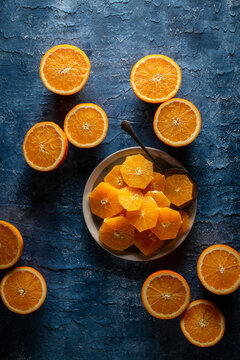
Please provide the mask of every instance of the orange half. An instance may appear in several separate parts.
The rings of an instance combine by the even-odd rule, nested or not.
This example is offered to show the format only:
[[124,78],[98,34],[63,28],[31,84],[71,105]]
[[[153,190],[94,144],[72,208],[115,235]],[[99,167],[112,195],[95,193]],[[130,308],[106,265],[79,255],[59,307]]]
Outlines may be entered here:
[[23,241],[22,237],[20,233],[16,227],[9,223],[4,221],[0,221],[0,269],[5,269],[10,267],[14,265],[19,259],[22,253],[23,247]]

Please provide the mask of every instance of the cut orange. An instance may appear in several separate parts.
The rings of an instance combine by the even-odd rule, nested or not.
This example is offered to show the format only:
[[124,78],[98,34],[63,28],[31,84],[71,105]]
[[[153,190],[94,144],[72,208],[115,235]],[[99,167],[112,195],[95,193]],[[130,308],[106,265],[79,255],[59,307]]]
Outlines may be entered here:
[[5,269],[10,267],[14,265],[19,259],[22,253],[23,247],[23,241],[22,237],[20,233],[16,227],[9,223],[4,221],[0,221],[0,269]]
[[149,191],[159,191],[164,192],[165,186],[165,176],[159,173],[155,172],[153,172],[153,179],[150,183],[145,190],[146,192]]
[[122,174],[123,178],[127,185],[131,187],[135,187],[141,189],[145,189],[150,182],[152,181],[153,177],[153,166],[152,162],[148,160],[143,156],[139,154],[136,155],[128,156],[122,165],[121,169],[120,170]]
[[145,230],[147,231],[140,232],[137,230],[135,230],[134,241],[134,245],[146,256],[150,255],[151,254],[155,251],[162,247],[164,245],[164,241],[159,240],[150,230]]
[[187,175],[181,174],[177,174],[173,175],[167,176],[165,186],[165,190],[164,192],[167,197],[171,202],[175,206],[180,208],[186,206],[193,198],[193,184]]
[[120,169],[121,169],[121,165],[117,165],[112,168],[112,169],[104,178],[104,182],[106,182],[110,184],[115,187],[115,188],[120,189],[126,186],[126,184],[123,179]]
[[140,189],[132,188],[127,186],[119,190],[118,195],[118,199],[121,205],[128,211],[134,211],[139,209],[142,203],[143,197],[144,197]]
[[127,221],[134,226],[137,230],[141,232],[149,229],[155,227],[157,222],[159,209],[156,203],[153,199],[153,198],[149,196],[145,196],[142,202],[140,209],[135,211],[127,211],[126,216]]
[[89,200],[92,213],[104,219],[105,218],[109,218],[120,213],[123,209],[122,205],[119,203],[118,196],[118,189],[115,188],[109,184],[101,181],[91,193],[89,196]]
[[217,244],[209,247],[203,251],[198,260],[197,266],[197,270],[198,276],[203,286],[208,290],[214,293],[219,295],[223,295],[231,293],[235,291],[240,285],[240,254],[234,249],[226,245]]
[[143,58],[137,62],[134,66],[132,70],[130,79],[132,88],[135,94],[142,100],[151,103],[158,103],[166,101],[173,97],[177,92],[179,90],[181,82],[181,71],[179,67],[173,60],[166,56],[157,54],[159,55],[149,55]]
[[186,338],[193,344],[200,347],[209,347],[214,345],[220,341],[224,334],[225,328],[225,319],[223,314],[218,308],[215,304],[207,300],[196,300],[191,303],[183,314],[180,321],[180,326],[183,333]]
[[123,215],[122,215],[107,219],[104,220],[101,227],[99,231],[99,238],[102,243],[107,246],[114,250],[122,251],[133,245],[134,239],[134,227],[128,223]]
[[29,166],[37,170],[45,172],[46,171],[50,171],[56,169],[65,159],[67,155],[68,149],[68,143],[66,135],[58,125],[52,122],[40,122],[33,126],[27,133],[24,139],[23,146],[23,152],[25,159]]
[[170,207],[171,202],[168,199],[164,194],[163,192],[159,191],[158,191],[152,190],[154,191],[149,191],[145,194],[148,196],[151,196],[155,201],[159,207]]
[[182,221],[182,225],[179,231],[178,235],[181,235],[187,232],[189,228],[190,224],[190,220],[188,215],[186,211],[180,210],[179,212],[181,216]]
[[28,314],[40,308],[44,301],[46,297],[47,292],[47,288],[46,283],[42,275],[36,270],[30,267],[17,267],[4,276],[1,282],[0,288],[2,300],[8,309],[19,314]]
[[106,113],[99,106],[89,103],[84,104],[80,104],[74,107],[67,115],[64,121],[64,130],[66,134],[69,141],[74,145],[80,148],[89,148],[94,147],[98,145],[103,141],[106,136],[108,128],[108,119]]
[[198,110],[193,104],[186,100],[182,99],[174,98],[160,105],[155,114],[154,119],[153,125],[154,131],[158,138],[165,143],[171,146],[179,147],[180,146],[184,146],[190,144],[198,135],[200,131],[201,125],[201,118],[200,114]]
[[154,273],[147,278],[143,285],[142,290],[142,300],[145,307],[148,312],[153,316],[160,319],[171,319],[176,317],[180,315],[187,307],[189,303],[191,295],[189,286],[186,280],[179,274],[169,270],[162,270]]
[[179,212],[167,207],[162,207],[164,208],[159,208],[157,223],[155,227],[150,230],[161,240],[168,240],[176,238],[177,235],[181,226],[182,226],[182,221],[181,216]]
[[83,51],[76,47],[71,45],[64,44],[56,46],[47,51],[43,57],[40,64],[40,75],[41,79],[46,87],[51,91],[57,94],[64,95],[70,95],[75,93],[79,91],[83,88],[87,81],[90,73],[90,62],[87,56]]

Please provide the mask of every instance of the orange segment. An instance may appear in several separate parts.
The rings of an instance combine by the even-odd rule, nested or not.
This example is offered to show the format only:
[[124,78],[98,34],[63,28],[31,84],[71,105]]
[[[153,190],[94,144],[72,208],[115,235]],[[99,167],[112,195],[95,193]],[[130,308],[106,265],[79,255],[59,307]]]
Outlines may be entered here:
[[28,314],[40,308],[46,298],[47,290],[46,282],[40,273],[36,270],[32,268],[28,267],[18,267],[6,274],[1,282],[0,288],[2,300],[8,309],[19,314]]
[[165,176],[159,173],[155,172],[153,174],[153,179],[150,183],[146,188],[145,191],[160,191],[164,192],[165,186]]
[[66,135],[58,125],[52,122],[40,122],[33,126],[27,133],[24,139],[23,146],[23,152],[26,162],[33,168],[40,171],[50,171],[56,169],[65,159],[67,155],[68,147],[68,143]]
[[121,189],[120,189],[118,193],[118,199],[120,203],[127,211],[131,211],[138,210],[140,207],[142,203],[143,197],[144,197],[141,191],[141,190],[135,188],[125,187]]
[[115,188],[120,189],[126,186],[126,184],[123,179],[120,169],[121,169],[121,165],[117,165],[112,168],[112,169],[104,178],[104,182],[106,182],[110,184],[115,187]]
[[198,260],[197,266],[197,270],[198,276],[203,286],[208,290],[216,294],[223,295],[231,293],[235,291],[240,285],[240,255],[237,251],[230,247],[226,245],[222,245],[218,244],[209,247],[203,251]]
[[107,183],[102,182],[97,185],[97,186],[91,193],[89,196],[89,200],[92,213],[104,219],[105,218],[109,218],[121,212],[123,209],[122,205],[119,203],[118,198],[118,190],[109,184]]
[[193,104],[186,100],[182,99],[174,98],[160,105],[155,114],[154,119],[153,125],[154,131],[156,135],[160,140],[169,145],[177,147],[187,145],[191,143],[198,135],[200,131],[201,125],[201,117],[199,112]]
[[143,156],[139,154],[137,155],[128,156],[124,162],[120,170],[122,174],[123,178],[127,185],[131,187],[135,187],[141,189],[145,189],[150,182],[152,181],[153,177],[153,164]]
[[185,279],[179,274],[169,270],[162,270],[154,273],[147,278],[143,285],[142,290],[142,300],[145,307],[148,312],[153,316],[157,318],[164,319],[171,319],[176,317],[180,315],[187,307],[189,303],[191,294],[189,286]]
[[171,59],[163,55],[150,55],[143,58],[137,62],[134,66],[132,70],[130,79],[132,88],[135,94],[142,100],[151,103],[158,103],[166,101],[173,97],[176,94],[180,87],[181,81],[181,71],[178,65]]
[[223,314],[218,308],[215,304],[207,300],[197,300],[192,302],[182,316],[180,322],[180,326],[183,333],[186,338],[193,344],[200,347],[207,347],[212,346],[219,342],[224,335],[225,327],[225,319]]
[[159,208],[157,223],[155,227],[150,230],[161,240],[168,240],[176,238],[177,235],[182,224],[181,216],[179,212],[174,210],[170,208],[165,207],[163,208]]
[[147,256],[151,254],[155,251],[160,248],[164,245],[164,241],[159,240],[150,230],[145,230],[147,231],[140,232],[137,230],[135,230],[134,243],[134,244],[143,254]]
[[177,175],[171,175],[166,178],[165,190],[165,194],[172,204],[178,207],[182,207],[185,206],[192,200],[193,196],[193,183],[192,183],[187,175],[179,174],[175,174]]
[[179,231],[178,235],[181,235],[187,232],[189,228],[190,224],[190,220],[188,215],[187,212],[180,210],[179,212],[181,216],[182,221],[182,225]]
[[140,209],[135,211],[127,211],[126,216],[127,221],[134,226],[137,230],[141,232],[145,230],[147,230],[156,226],[158,215],[158,211],[159,209],[156,203],[153,199],[153,198],[149,196],[145,196],[142,202]]
[[58,94],[63,95],[70,95],[75,93],[79,91],[83,88],[87,81],[90,73],[90,62],[87,56],[83,51],[76,47],[71,45],[64,44],[56,46],[47,51],[47,52],[43,57],[40,64],[40,75],[41,79],[46,87],[51,91]]
[[66,134],[69,141],[74,145],[80,148],[89,148],[94,147],[98,145],[103,141],[106,136],[108,128],[108,119],[106,113],[99,106],[89,103],[84,104],[80,104],[74,107],[67,115],[64,121],[64,130]]
[[171,202],[168,199],[161,191],[157,191],[153,190],[155,191],[149,191],[145,194],[148,196],[151,196],[155,201],[159,207],[170,207]]
[[134,227],[128,223],[123,215],[122,215],[107,219],[104,220],[101,227],[99,231],[99,238],[102,243],[107,246],[114,250],[122,251],[133,245],[134,237]]
[[13,226],[13,225],[9,223],[4,221],[0,221],[0,269],[5,269],[10,267],[14,265],[19,259],[22,253],[23,247],[23,240],[21,235],[17,228]]

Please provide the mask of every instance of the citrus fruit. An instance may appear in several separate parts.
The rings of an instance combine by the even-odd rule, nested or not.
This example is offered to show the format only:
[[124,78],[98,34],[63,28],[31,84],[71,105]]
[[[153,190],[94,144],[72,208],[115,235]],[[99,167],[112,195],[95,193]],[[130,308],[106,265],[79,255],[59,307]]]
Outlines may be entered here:
[[40,64],[40,76],[43,83],[49,90],[57,94],[64,95],[70,95],[75,93],[79,91],[83,88],[87,81],[90,73],[90,62],[87,56],[83,51],[76,47],[68,44],[62,44],[54,47],[47,51],[43,57]]
[[240,254],[234,249],[226,245],[217,244],[209,247],[203,251],[198,260],[197,266],[197,270],[198,276],[203,286],[208,290],[214,293],[219,295],[223,295],[231,293],[235,291],[240,285]]
[[181,235],[187,232],[189,228],[190,224],[190,220],[188,215],[186,211],[180,210],[179,212],[181,216],[182,221],[182,225],[179,231],[178,235]]
[[186,280],[179,274],[169,270],[163,270],[154,273],[147,278],[143,285],[142,290],[142,301],[147,311],[153,316],[160,319],[171,319],[176,317],[180,315],[187,307],[189,303],[191,294],[189,286]]
[[201,125],[201,117],[199,112],[197,108],[190,102],[186,100],[182,99],[174,98],[160,105],[155,114],[153,124],[153,128],[156,135],[159,139],[168,145],[178,147],[187,145],[191,143],[198,135],[200,131]]
[[2,300],[8,309],[19,314],[28,314],[40,308],[44,301],[47,293],[47,288],[46,283],[42,275],[36,270],[30,267],[17,267],[4,276],[1,282],[0,288]]
[[92,213],[104,219],[105,218],[109,218],[120,213],[123,209],[122,205],[119,203],[118,196],[118,189],[115,188],[109,184],[101,181],[91,193],[89,196],[89,200]]
[[64,121],[64,130],[66,134],[69,141],[74,145],[80,148],[89,148],[94,147],[98,145],[103,141],[106,136],[108,128],[108,119],[106,113],[99,106],[89,103],[77,105],[68,113]]
[[171,202],[168,199],[164,194],[163,192],[154,190],[153,191],[149,191],[145,194],[148,196],[151,196],[155,201],[159,207],[170,207]]
[[66,135],[58,125],[52,122],[40,122],[33,126],[27,133],[24,139],[23,146],[23,152],[25,159],[29,166],[37,170],[42,171],[50,171],[56,169],[65,159],[67,155],[68,147],[68,143]]
[[187,175],[181,174],[174,174],[176,175],[171,175],[166,177],[165,189],[164,192],[167,197],[171,202],[175,206],[180,208],[186,206],[193,198],[193,184],[192,182]]
[[200,347],[207,347],[212,346],[219,342],[222,337],[223,337],[225,329],[225,319],[223,314],[218,308],[215,304],[207,300],[196,300],[191,303],[183,314],[180,321],[180,326],[183,333],[186,338],[193,344]]
[[161,240],[168,240],[176,238],[177,235],[181,226],[182,226],[182,221],[181,216],[179,212],[167,207],[161,207],[163,208],[159,208],[157,222],[155,227],[150,230]]
[[155,191],[159,191],[164,192],[165,186],[165,176],[159,173],[155,172],[153,172],[153,179],[146,188],[145,190],[146,192],[154,190]]
[[150,255],[151,254],[155,251],[160,248],[164,245],[164,241],[159,240],[150,230],[145,230],[147,231],[139,232],[136,228],[135,230],[134,241],[134,245],[146,256]]
[[118,199],[120,203],[126,210],[131,211],[138,210],[140,207],[142,203],[143,197],[144,197],[141,191],[141,190],[135,188],[131,188],[127,186],[119,190],[118,195]]
[[141,232],[149,229],[155,227],[157,222],[159,209],[156,203],[153,199],[153,198],[149,196],[145,196],[142,201],[141,206],[139,210],[133,211],[127,211],[126,216],[127,221],[134,226],[137,230]]
[[151,103],[158,103],[166,101],[173,97],[176,94],[180,87],[181,81],[181,71],[179,67],[173,60],[166,56],[157,54],[159,55],[149,55],[139,60],[134,66],[132,70],[130,79],[132,88],[137,97],[144,101]]
[[122,251],[133,245],[134,239],[134,227],[128,223],[123,215],[121,215],[108,219],[104,219],[99,231],[99,238],[102,243],[107,246],[114,250]]
[[141,189],[145,189],[150,182],[152,181],[153,177],[153,166],[152,162],[148,160],[143,156],[139,154],[136,155],[128,156],[127,157],[123,164],[120,170],[124,180],[128,186],[133,187],[135,187]]
[[104,182],[106,182],[110,184],[115,187],[115,188],[120,189],[126,186],[126,184],[123,179],[120,169],[121,169],[121,165],[115,165],[111,170],[104,178]]
[[10,267],[14,265],[19,259],[22,253],[23,247],[23,241],[22,237],[20,233],[16,227],[9,223],[4,221],[0,221],[0,269],[5,269]]

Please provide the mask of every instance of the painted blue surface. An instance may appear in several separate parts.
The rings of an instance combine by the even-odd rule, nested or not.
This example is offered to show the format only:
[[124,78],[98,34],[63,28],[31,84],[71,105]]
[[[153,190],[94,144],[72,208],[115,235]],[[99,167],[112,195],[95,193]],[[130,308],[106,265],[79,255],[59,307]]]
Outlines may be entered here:
[[[28,316],[13,315],[0,303],[0,359],[32,359],[36,360],[77,359],[111,360],[140,359],[238,359],[240,350],[239,291],[231,295],[219,297],[209,293],[201,286],[196,273],[197,258],[203,249],[214,243],[224,243],[239,249],[239,146],[239,65],[240,61],[239,0],[212,1],[208,0],[121,0],[89,0],[48,0],[44,1],[18,0],[1,0],[0,7],[0,94],[0,218],[13,223],[18,227],[24,237],[24,250],[19,265],[33,266],[43,274],[47,281],[48,291],[46,302],[40,310]],[[199,182],[199,198],[196,222],[188,238],[175,252],[163,259],[150,263],[129,263],[112,257],[101,249],[90,236],[83,221],[81,203],[84,186],[90,173],[103,158],[117,150],[134,145],[133,141],[120,130],[121,119],[129,119],[147,145],[165,150],[178,159]],[[137,60],[150,53],[162,53],[174,59],[182,69],[182,84],[177,96],[188,99],[200,109],[203,122],[200,135],[190,146],[180,149],[173,149],[162,144],[153,133],[152,122],[156,106],[142,102],[132,92],[129,79],[131,70]],[[199,349],[190,344],[181,333],[178,319],[163,321],[152,318],[143,308],[140,297],[140,290],[145,278],[154,271],[166,268],[177,271],[187,279],[191,287],[192,299],[204,298],[212,300],[218,304],[226,316],[226,334],[217,346],[207,349]],[[105,141],[96,149],[80,150],[70,145],[67,159],[56,171],[46,174],[33,171],[24,161],[21,146],[26,131],[37,122],[47,120],[54,121],[62,126],[65,115],[72,107],[81,102],[93,102],[103,107],[109,117],[109,130]],[[43,55],[51,46],[68,42],[86,51],[92,65],[90,77],[84,89],[74,96],[63,97],[50,93],[41,82],[37,68]]]

